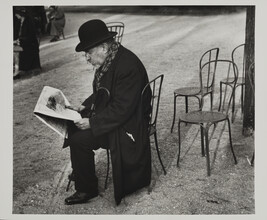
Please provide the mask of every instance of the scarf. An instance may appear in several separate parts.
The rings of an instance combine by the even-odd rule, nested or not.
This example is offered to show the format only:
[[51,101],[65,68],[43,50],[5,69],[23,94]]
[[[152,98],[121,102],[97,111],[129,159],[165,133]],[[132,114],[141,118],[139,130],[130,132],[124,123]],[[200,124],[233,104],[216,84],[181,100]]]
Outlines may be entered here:
[[96,69],[94,78],[93,83],[93,88],[95,88],[96,92],[97,92],[100,86],[100,83],[101,79],[108,70],[111,64],[117,53],[119,47],[119,43],[115,42],[111,44],[108,51],[108,55],[105,60],[102,66],[97,69]]

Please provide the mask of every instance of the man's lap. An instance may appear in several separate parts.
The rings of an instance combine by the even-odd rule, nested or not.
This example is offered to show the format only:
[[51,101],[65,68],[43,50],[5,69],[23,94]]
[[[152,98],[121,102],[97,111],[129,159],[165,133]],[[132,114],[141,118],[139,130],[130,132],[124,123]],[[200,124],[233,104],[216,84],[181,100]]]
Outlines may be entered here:
[[98,137],[94,136],[91,129],[81,130],[77,129],[76,131],[72,133],[72,134],[69,138],[69,142],[71,147],[80,146],[87,146],[93,150],[96,150],[100,148],[107,148],[108,143],[108,139],[107,136],[100,136]]

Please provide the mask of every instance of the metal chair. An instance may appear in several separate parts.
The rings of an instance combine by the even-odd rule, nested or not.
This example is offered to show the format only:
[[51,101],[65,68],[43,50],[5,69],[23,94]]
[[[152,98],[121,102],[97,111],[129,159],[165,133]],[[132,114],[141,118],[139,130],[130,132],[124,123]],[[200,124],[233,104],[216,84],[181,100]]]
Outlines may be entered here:
[[[152,106],[150,114],[150,119],[149,126],[148,130],[149,136],[153,135],[155,140],[155,144],[157,152],[158,157],[164,173],[165,176],[167,173],[161,159],[159,150],[158,146],[157,135],[157,128],[156,130],[158,112],[160,99],[161,91],[164,75],[159,75],[148,83],[147,84],[142,91],[141,96],[141,103],[143,103],[144,94],[148,91],[149,88],[153,89],[152,90],[151,106]],[[107,184],[108,180],[110,163],[109,155],[109,151],[107,148],[107,173],[105,183],[105,189],[107,189]]]
[[[245,85],[245,75],[244,77],[245,71],[245,62],[246,58],[245,53],[245,44],[241,44],[233,49],[231,56],[233,62],[238,66],[239,72],[238,78],[236,84],[234,88],[233,84],[234,86],[234,77],[232,76],[228,76],[220,81],[220,101],[218,110],[220,111],[222,103],[222,87],[223,83],[225,86],[225,90],[227,90],[227,86],[230,86],[231,89],[234,90],[233,95],[232,112],[234,113],[235,107],[235,91],[238,86],[241,86],[241,110],[243,114],[244,89]],[[232,122],[234,121],[234,117],[232,117]]]
[[[200,126],[201,134],[201,148],[202,156],[205,156],[205,151],[206,149],[207,171],[208,176],[210,176],[210,167],[209,144],[209,137],[208,137],[210,125],[215,125],[220,122],[227,121],[228,125],[230,144],[231,149],[234,159],[236,165],[237,161],[232,145],[231,132],[230,122],[228,114],[229,107],[230,107],[233,96],[233,89],[229,96],[228,108],[225,113],[223,111],[219,112],[207,111],[202,111],[203,104],[203,100],[205,93],[201,91],[201,107],[198,111],[194,111],[181,115],[179,119],[178,127],[178,131],[179,145],[177,163],[177,167],[179,167],[180,155],[181,142],[180,131],[180,125],[182,122],[185,123],[195,124]],[[233,85],[235,86],[237,80],[238,70],[237,66],[232,61],[228,60],[214,60],[216,61],[211,61],[204,64],[201,69],[199,74],[203,74],[208,71],[210,64],[213,63],[219,66],[225,64],[226,66],[225,70],[234,72],[234,80]],[[204,148],[204,140],[206,145]]]
[[106,24],[106,25],[109,31],[113,31],[118,33],[115,37],[116,42],[121,43],[124,32],[124,27],[125,27],[123,22],[109,22],[107,23]]
[[[254,109],[255,107],[255,68],[254,63],[252,63],[249,68],[248,75],[249,82],[252,89],[253,95],[251,100],[252,104],[251,105]],[[249,164],[252,166],[254,166],[254,161],[255,153],[255,149],[253,153],[253,154],[250,160],[249,159]],[[254,131],[254,126],[253,129]]]
[[199,103],[199,108],[200,106],[200,97],[203,92],[204,96],[210,94],[210,105],[212,110],[213,102],[213,98],[214,76],[216,69],[216,63],[209,63],[209,72],[204,82],[200,74],[200,71],[204,63],[205,63],[212,60],[217,60],[218,58],[219,52],[219,48],[214,48],[205,52],[201,57],[199,63],[199,74],[200,80],[203,84],[203,86],[193,87],[183,87],[175,90],[174,93],[174,109],[173,120],[171,128],[171,133],[172,133],[175,122],[176,114],[176,100],[178,96],[186,97],[185,98],[185,112],[188,113],[188,99],[189,97],[193,97],[197,98]]

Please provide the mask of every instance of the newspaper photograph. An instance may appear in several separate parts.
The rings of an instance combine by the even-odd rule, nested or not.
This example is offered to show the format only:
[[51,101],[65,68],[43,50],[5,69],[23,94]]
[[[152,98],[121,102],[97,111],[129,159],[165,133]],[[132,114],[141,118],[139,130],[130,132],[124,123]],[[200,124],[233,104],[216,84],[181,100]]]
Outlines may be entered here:
[[81,118],[81,115],[77,112],[73,110],[66,108],[66,107],[71,105],[63,93],[58,89],[48,86],[44,86],[44,87],[40,95],[36,105],[34,109],[34,115],[45,124],[56,132],[63,137],[66,137],[67,133],[67,120],[69,120],[73,121]]

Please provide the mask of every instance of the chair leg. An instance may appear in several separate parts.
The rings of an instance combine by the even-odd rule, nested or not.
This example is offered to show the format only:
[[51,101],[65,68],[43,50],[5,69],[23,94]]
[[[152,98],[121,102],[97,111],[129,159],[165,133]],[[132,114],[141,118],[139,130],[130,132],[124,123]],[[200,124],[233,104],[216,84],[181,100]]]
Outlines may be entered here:
[[166,171],[162,162],[159,151],[158,147],[157,136],[156,131],[154,134],[155,143],[158,156],[160,163],[164,172],[164,174],[165,176],[167,172]]
[[177,163],[177,167],[179,167],[180,155],[181,142],[180,129],[180,123],[181,123],[179,119],[178,126],[178,152]]
[[[185,96],[185,112],[188,113],[188,96]],[[187,123],[184,124],[187,125]]]
[[213,107],[213,92],[211,92],[210,95],[210,111],[212,111]]
[[232,153],[234,158],[235,164],[237,164],[237,160],[234,152],[232,144],[231,132],[230,121],[228,117],[227,119],[228,125],[229,135],[230,145]]
[[219,112],[221,109],[222,95],[222,82],[220,82],[220,98],[218,110]]
[[209,127],[205,127],[204,130],[205,135],[206,149],[206,154],[207,170],[207,175],[210,176],[210,162],[209,147],[209,136],[208,138]]
[[204,139],[203,128],[203,124],[202,122],[200,126],[201,136],[201,151],[203,158],[205,156],[204,143]]
[[174,93],[174,107],[173,120],[171,128],[171,133],[172,133],[175,122],[176,114],[176,99],[177,97]]
[[66,190],[66,192],[68,192],[70,187],[71,181],[73,180],[69,179],[68,184]]
[[109,150],[108,149],[106,150],[107,154],[107,171],[106,175],[105,184],[104,188],[107,189],[107,186],[109,173],[110,161]]
[[233,93],[233,97],[232,102],[233,100],[232,107],[232,124],[234,122],[234,118],[235,104],[235,92],[236,88],[234,87],[230,87],[234,90]]
[[72,170],[72,172],[68,177],[69,180],[67,185],[66,192],[68,192],[70,187],[71,182],[76,180],[73,178],[75,178],[74,176],[74,172]]
[[199,109],[201,109],[201,104],[202,106],[201,100],[198,96],[194,96],[198,99],[199,105]]
[[185,112],[188,113],[188,98],[189,97],[185,96]]

